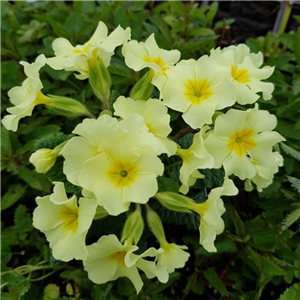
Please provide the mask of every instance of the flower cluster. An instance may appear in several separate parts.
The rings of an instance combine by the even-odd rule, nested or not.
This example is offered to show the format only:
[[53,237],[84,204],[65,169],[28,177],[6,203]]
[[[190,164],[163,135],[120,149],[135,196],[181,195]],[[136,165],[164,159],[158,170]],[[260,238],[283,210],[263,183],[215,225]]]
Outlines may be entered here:
[[[272,148],[285,139],[273,130],[276,125],[276,117],[267,111],[260,110],[256,102],[260,97],[266,101],[272,98],[273,84],[263,81],[271,75],[275,68],[263,66],[262,53],[252,53],[245,44],[214,50],[198,59],[180,60],[180,51],[159,49],[153,34],[144,42],[130,40],[130,29],[116,28],[109,36],[107,27],[100,21],[95,32],[86,44],[73,46],[67,39],[59,38],[53,41],[54,57],[48,58],[41,54],[32,64],[21,62],[28,77],[21,86],[10,89],[9,96],[13,107],[6,109],[10,114],[1,121],[8,130],[16,131],[20,119],[31,115],[35,105],[42,104],[64,116],[87,116],[74,129],[70,139],[52,149],[41,149],[32,154],[30,161],[40,173],[47,173],[56,162],[58,155],[64,159],[63,170],[69,184],[79,187],[82,196],[66,194],[66,182],[54,182],[53,194],[36,199],[37,206],[33,215],[33,225],[44,233],[50,245],[54,258],[64,261],[81,259],[91,281],[101,284],[122,277],[130,278],[138,294],[143,284],[139,270],[145,273],[147,279],[156,277],[164,284],[175,269],[184,267],[189,257],[187,246],[167,241],[161,218],[151,207],[150,199],[157,201],[167,209],[184,213],[194,213],[200,215],[199,242],[208,252],[216,252],[215,238],[225,230],[222,216],[226,211],[221,197],[239,194],[234,182],[237,177],[244,182],[246,191],[255,188],[260,192],[271,183],[275,174],[283,163],[282,156]],[[103,102],[97,118],[81,103],[71,98],[43,94],[39,72],[46,64],[55,70],[73,71],[78,80],[88,80],[96,96]],[[144,74],[132,88],[129,95],[118,97],[111,108],[110,94],[111,82],[108,67],[115,50],[120,45],[126,66],[136,71],[144,70]],[[211,189],[205,202],[199,203],[186,196],[197,180],[201,181],[204,177],[200,170],[223,168],[225,174],[222,186]],[[88,244],[87,234],[94,220],[108,216],[117,217],[126,212],[127,217],[121,237],[112,234],[102,235],[96,243]],[[182,162],[178,176],[181,185],[178,193],[158,190],[158,177],[166,175],[164,162],[171,156],[178,156]],[[182,134],[171,127],[170,109],[179,112],[187,126],[182,132],[194,132],[190,146],[183,149],[176,141]],[[145,214],[147,225],[156,239],[159,246],[138,251],[144,228]],[[253,108],[239,109],[245,104],[254,104]],[[156,89],[156,98],[151,96]]]

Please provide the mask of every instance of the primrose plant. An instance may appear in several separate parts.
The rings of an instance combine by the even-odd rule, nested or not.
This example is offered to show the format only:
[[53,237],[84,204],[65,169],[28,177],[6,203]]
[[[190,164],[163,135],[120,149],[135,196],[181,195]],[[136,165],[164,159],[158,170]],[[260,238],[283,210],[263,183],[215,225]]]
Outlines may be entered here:
[[[138,293],[143,286],[140,271],[149,279],[156,277],[165,284],[173,270],[183,267],[189,258],[188,246],[174,244],[172,237],[166,237],[161,217],[151,204],[156,202],[165,209],[185,214],[195,213],[200,216],[199,233],[199,244],[210,252],[216,252],[215,237],[224,231],[223,215],[225,211],[222,197],[239,194],[233,180],[242,180],[247,191],[254,189],[261,191],[271,183],[275,174],[283,163],[282,156],[272,148],[285,139],[273,130],[276,125],[276,117],[265,110],[260,110],[255,102],[261,97],[265,100],[271,99],[274,85],[265,81],[275,70],[269,66],[261,67],[263,63],[263,53],[252,53],[245,44],[216,49],[198,59],[180,60],[180,52],[176,50],[165,50],[158,47],[153,34],[144,42],[130,40],[131,30],[118,27],[108,35],[107,26],[100,21],[95,32],[86,44],[73,46],[66,38],[57,38],[53,43],[54,57],[47,58],[41,53],[33,63],[22,62],[27,79],[19,86],[12,88],[8,94],[12,104],[2,122],[8,130],[17,131],[20,119],[31,115],[35,106],[43,104],[50,110],[67,117],[87,116],[74,128],[72,137],[50,149],[40,149],[31,155],[30,161],[39,173],[47,173],[55,164],[58,156],[62,156],[66,182],[53,181],[53,193],[36,199],[37,206],[33,214],[33,225],[45,234],[55,259],[67,262],[73,259],[82,260],[84,268],[94,283],[101,284],[122,277],[128,277]],[[99,101],[98,117],[94,116],[83,104],[71,98],[43,94],[43,85],[38,73],[46,64],[55,70],[74,71],[77,80],[87,80]],[[111,98],[111,78],[108,68],[116,47],[122,47],[125,64],[135,71],[147,70],[131,89],[130,94],[120,96],[113,102]],[[112,234],[97,236],[97,242],[90,245],[87,236],[94,220],[111,216],[118,218],[125,213],[127,218],[120,236]],[[193,200],[189,194],[197,182],[204,182],[204,169],[222,169],[224,173],[223,185],[210,190],[204,202]],[[179,190],[158,190],[158,179],[169,177],[165,171],[165,164],[172,155],[183,162],[178,170]],[[170,113],[176,111],[188,128],[179,131],[172,125]],[[189,147],[182,147],[177,143],[188,132],[192,137]],[[71,184],[80,188],[81,194],[70,194],[66,188]],[[155,239],[148,236],[143,235],[145,223]],[[140,240],[152,247],[139,249]],[[242,110],[244,106],[254,104],[252,108]]]

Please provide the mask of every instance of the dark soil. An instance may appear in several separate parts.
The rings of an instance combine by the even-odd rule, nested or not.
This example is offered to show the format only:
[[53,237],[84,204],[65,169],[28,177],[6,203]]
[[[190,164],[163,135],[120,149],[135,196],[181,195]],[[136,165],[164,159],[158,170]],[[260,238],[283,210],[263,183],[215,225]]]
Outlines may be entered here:
[[[234,18],[235,22],[228,28],[224,42],[236,44],[244,42],[249,37],[253,37],[253,38],[266,35],[268,31],[272,31],[281,5],[280,1],[219,1],[219,8],[216,16],[216,20],[220,20]],[[293,14],[300,14],[300,3],[294,3],[292,7],[292,11],[287,25],[286,32],[297,29],[299,25],[292,17]]]

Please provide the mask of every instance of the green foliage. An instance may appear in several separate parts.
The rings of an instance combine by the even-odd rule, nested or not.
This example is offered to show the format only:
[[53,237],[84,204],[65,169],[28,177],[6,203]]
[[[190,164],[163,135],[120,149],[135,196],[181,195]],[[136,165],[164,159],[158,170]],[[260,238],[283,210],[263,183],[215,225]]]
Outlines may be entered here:
[[300,295],[300,283],[295,283],[294,285],[289,288],[287,288],[285,292],[280,296],[279,300],[295,300],[299,299]]
[[[191,256],[185,268],[173,273],[166,285],[154,280],[142,278],[145,284],[138,296],[126,277],[101,285],[92,284],[79,261],[72,261],[70,265],[54,260],[50,254],[47,241],[32,225],[32,213],[36,206],[35,197],[50,194],[53,181],[68,182],[62,171],[63,159],[59,156],[54,167],[44,175],[37,173],[29,163],[29,158],[33,150],[44,148],[52,149],[71,138],[74,128],[82,118],[67,119],[36,107],[31,119],[26,117],[15,134],[1,127],[2,179],[2,231],[1,236],[2,300],[45,300],[51,299],[104,300],[151,299],[156,300],[193,298],[199,296],[208,299],[277,299],[280,294],[279,300],[298,300],[300,295],[300,237],[299,233],[300,217],[299,197],[300,189],[300,142],[300,28],[296,31],[274,36],[270,31],[265,37],[247,39],[246,44],[255,52],[262,51],[266,64],[275,66],[274,74],[268,80],[276,85],[271,101],[259,100],[259,107],[276,115],[278,120],[276,130],[287,139],[276,149],[284,156],[284,165],[275,176],[273,184],[260,193],[255,192],[245,193],[241,182],[237,182],[240,193],[233,198],[224,199],[226,212],[223,216],[226,230],[216,240],[217,253],[210,253],[199,245],[199,216],[193,213],[179,213],[170,211],[161,206],[157,200],[151,199],[148,204],[160,215],[165,225],[165,232],[173,232],[174,242],[188,245]],[[153,32],[160,48],[177,49],[182,53],[181,59],[198,58],[221,44],[220,31],[234,22],[232,18],[222,21],[214,22],[219,3],[215,2],[203,7],[196,1],[75,1],[71,2],[55,1],[13,2],[1,1],[2,29],[2,69],[2,114],[10,105],[7,93],[12,87],[21,85],[25,77],[20,60],[32,62],[39,53],[43,53],[48,57],[53,56],[52,41],[58,37],[66,37],[74,45],[87,42],[100,20],[106,23],[111,32],[118,25],[132,27],[132,39],[144,40]],[[54,71],[46,66],[41,72],[45,93],[74,98],[84,105],[95,115],[99,114],[99,101],[86,81],[78,81],[70,71]],[[119,48],[108,69],[114,89],[111,93],[110,107],[121,94],[129,94],[134,84],[143,76],[144,72],[134,72],[124,64]],[[201,170],[205,178],[196,182],[187,195],[197,202],[204,202],[210,189],[223,185],[224,170]],[[178,192],[181,184],[177,174],[182,164],[181,157],[160,156],[166,168],[163,176],[158,178],[159,192],[167,191]],[[108,216],[94,221],[87,237],[87,244],[95,242],[97,237],[111,233],[120,235],[126,218],[125,214],[119,217]],[[169,110],[173,129],[171,137],[186,129],[178,112]],[[179,139],[179,143],[184,150],[192,144],[193,131]],[[81,188],[69,183],[65,186],[67,192],[81,196]],[[145,229],[141,238],[150,234]]]

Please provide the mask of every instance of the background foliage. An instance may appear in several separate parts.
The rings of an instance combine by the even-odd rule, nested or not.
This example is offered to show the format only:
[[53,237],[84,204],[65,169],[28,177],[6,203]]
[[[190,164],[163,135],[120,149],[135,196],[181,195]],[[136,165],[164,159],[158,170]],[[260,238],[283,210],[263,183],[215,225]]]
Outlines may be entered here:
[[[168,283],[164,284],[144,278],[145,286],[137,297],[132,285],[124,278],[102,285],[96,285],[89,281],[79,262],[73,261],[68,264],[53,260],[45,236],[33,228],[31,218],[35,205],[35,197],[49,194],[54,174],[50,172],[45,175],[36,173],[28,159],[33,150],[43,147],[52,148],[67,138],[79,121],[53,115],[45,109],[35,108],[33,117],[23,119],[16,134],[1,128],[2,140],[2,223],[1,265],[2,269],[2,300],[79,299],[83,300],[146,299],[160,300],[171,299],[187,299],[198,294],[205,299],[267,299],[296,300],[300,298],[300,204],[299,200],[300,188],[300,145],[300,29],[277,36],[269,32],[265,37],[249,38],[246,42],[253,52],[262,51],[267,65],[274,65],[276,69],[270,80],[276,85],[272,101],[259,100],[260,109],[266,109],[278,117],[278,125],[276,130],[286,138],[286,142],[280,144],[279,149],[285,160],[285,164],[276,175],[272,184],[261,193],[256,192],[248,193],[243,190],[243,184],[236,180],[240,193],[232,199],[225,199],[226,212],[224,216],[226,227],[225,232],[216,241],[217,253],[207,253],[198,243],[198,219],[194,216],[167,212],[157,205],[152,205],[161,215],[176,243],[188,245],[191,256],[185,268],[172,274]],[[66,37],[74,45],[85,42],[94,31],[100,19],[112,30],[118,25],[132,27],[132,38],[142,41],[154,32],[159,46],[165,49],[178,49],[182,54],[182,59],[199,57],[215,47],[225,45],[224,32],[234,20],[230,19],[216,22],[214,18],[218,9],[218,2],[200,8],[199,3],[174,1],[169,2],[139,1],[124,2],[82,1],[67,2],[55,1],[17,2],[13,3],[1,1],[2,33],[2,114],[9,105],[7,90],[19,84],[25,79],[22,66],[18,62],[22,60],[33,62],[38,54],[43,53],[48,57],[53,56],[51,44],[56,37]],[[79,81],[69,72],[52,70],[46,66],[41,73],[45,94],[69,96],[82,102],[93,112],[97,112],[97,101],[87,81]],[[114,90],[112,101],[120,94],[128,95],[131,87],[143,74],[134,72],[125,66],[119,49],[109,68],[112,77]],[[165,157],[166,173],[171,179],[159,179],[160,190],[178,190],[177,177],[180,162],[176,160],[168,161]],[[93,233],[120,233],[123,219],[118,222],[112,217],[94,222],[89,238],[92,239]],[[207,170],[205,184],[209,188],[220,186],[222,174]],[[196,184],[189,195],[201,202],[205,197],[201,184]],[[174,127],[173,136],[184,126],[178,113],[171,112]],[[191,142],[191,136],[187,135],[178,141],[183,147]],[[76,192],[70,185],[69,192]],[[145,230],[144,237],[150,233]]]

